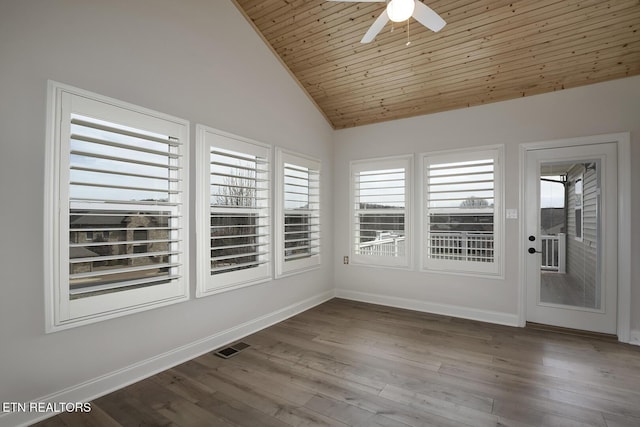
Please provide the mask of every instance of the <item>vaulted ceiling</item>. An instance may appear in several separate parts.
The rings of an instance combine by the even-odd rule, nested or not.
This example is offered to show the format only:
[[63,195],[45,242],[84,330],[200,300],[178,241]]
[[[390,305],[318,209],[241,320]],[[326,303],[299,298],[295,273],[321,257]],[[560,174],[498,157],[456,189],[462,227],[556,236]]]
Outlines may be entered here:
[[411,19],[407,35],[407,23],[396,24],[393,33],[389,22],[372,43],[361,44],[360,39],[385,7],[384,3],[333,2],[321,0],[233,0],[336,129],[449,110],[537,94],[640,74],[640,0],[424,0],[426,4],[443,17],[448,24],[436,34]]

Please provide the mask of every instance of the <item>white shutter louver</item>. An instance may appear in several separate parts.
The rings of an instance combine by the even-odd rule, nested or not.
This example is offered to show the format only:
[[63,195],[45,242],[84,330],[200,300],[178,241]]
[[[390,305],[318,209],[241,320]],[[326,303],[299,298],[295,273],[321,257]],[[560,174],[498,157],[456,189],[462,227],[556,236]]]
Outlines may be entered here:
[[49,85],[47,135],[47,189],[45,195],[46,229],[45,248],[47,332],[63,329],[188,300],[188,246],[185,239],[188,234],[188,175],[185,170],[186,154],[189,150],[189,122],[182,119],[50,81]]
[[352,206],[353,212],[352,218],[353,242],[352,252],[356,262],[371,263],[379,263],[386,265],[407,266],[408,259],[407,229],[410,160],[406,159],[372,161],[371,165],[363,162],[352,166],[353,198]]
[[302,166],[284,163],[284,219],[285,223],[284,230],[284,258],[286,262],[319,254],[320,225],[319,210],[319,172]]
[[493,262],[494,172],[493,159],[484,159],[478,161],[460,162],[445,164],[430,164],[428,170],[428,197],[427,202],[429,213],[429,250],[428,257],[435,258],[466,261]]
[[276,148],[276,163],[277,171],[276,175],[277,199],[276,210],[278,218],[276,233],[276,276],[287,274],[304,271],[320,265],[320,232],[321,228],[320,215],[320,161],[301,155]]
[[497,240],[499,225],[496,213],[499,199],[497,174],[498,156],[497,150],[491,150],[445,155],[425,156],[425,217],[426,235],[425,264],[429,268],[458,271],[470,271],[484,273],[495,273],[497,269]]
[[257,267],[268,262],[268,222],[264,220],[268,217],[268,193],[266,185],[268,181],[268,161],[264,158],[223,149],[211,148],[211,275]]
[[181,265],[178,259],[181,252],[178,243],[178,211],[180,204],[179,172],[181,168],[180,141],[171,136],[154,134],[104,121],[73,114],[71,118],[69,156],[69,289],[72,298],[79,298],[121,290],[162,284],[180,278],[175,269]]
[[271,271],[270,150],[266,145],[201,125],[196,125],[197,159],[197,212],[196,216],[198,231],[198,273],[197,296],[200,297],[266,280],[270,277]]

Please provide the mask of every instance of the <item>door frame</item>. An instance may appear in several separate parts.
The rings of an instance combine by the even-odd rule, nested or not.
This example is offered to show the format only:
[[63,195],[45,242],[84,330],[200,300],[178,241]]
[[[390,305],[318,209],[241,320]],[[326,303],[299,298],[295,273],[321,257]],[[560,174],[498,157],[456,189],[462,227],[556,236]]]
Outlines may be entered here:
[[524,219],[525,206],[526,158],[527,152],[536,150],[606,143],[617,143],[618,179],[618,259],[617,263],[618,277],[617,334],[619,342],[630,343],[631,301],[631,237],[629,231],[631,227],[631,187],[630,132],[619,133],[526,143],[520,144],[519,166],[520,170],[519,189],[519,210],[521,214],[519,222],[519,265],[520,273],[518,293],[518,324],[523,328],[526,324],[526,305],[527,299],[525,258],[527,254],[526,225]]

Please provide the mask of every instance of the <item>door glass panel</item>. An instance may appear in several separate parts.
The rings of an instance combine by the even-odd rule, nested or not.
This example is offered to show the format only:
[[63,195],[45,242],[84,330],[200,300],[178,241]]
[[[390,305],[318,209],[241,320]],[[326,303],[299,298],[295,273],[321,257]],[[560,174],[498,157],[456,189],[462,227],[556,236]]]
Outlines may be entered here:
[[556,304],[579,308],[600,310],[602,305],[600,265],[600,169],[599,160],[576,162],[552,162],[542,163],[540,167],[540,217],[539,229],[540,243],[536,245],[541,252],[540,283],[540,291],[539,300],[541,304]]

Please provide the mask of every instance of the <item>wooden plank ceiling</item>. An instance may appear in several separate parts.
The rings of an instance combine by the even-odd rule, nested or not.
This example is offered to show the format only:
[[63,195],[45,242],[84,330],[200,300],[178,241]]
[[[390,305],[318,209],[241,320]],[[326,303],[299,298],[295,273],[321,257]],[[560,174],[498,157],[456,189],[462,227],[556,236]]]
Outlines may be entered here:
[[640,0],[424,0],[428,5],[445,19],[448,24],[439,33],[433,33],[411,18],[409,27],[410,46],[406,46],[407,24],[396,24],[392,33],[390,22],[371,44],[361,44],[360,39],[385,7],[385,3],[350,3],[319,0],[233,0],[278,56],[336,129],[431,113],[537,94],[640,74]]

